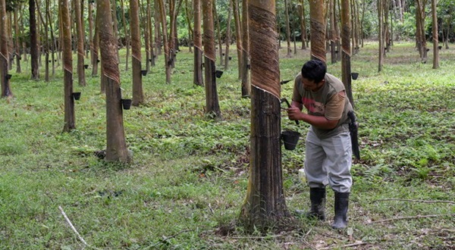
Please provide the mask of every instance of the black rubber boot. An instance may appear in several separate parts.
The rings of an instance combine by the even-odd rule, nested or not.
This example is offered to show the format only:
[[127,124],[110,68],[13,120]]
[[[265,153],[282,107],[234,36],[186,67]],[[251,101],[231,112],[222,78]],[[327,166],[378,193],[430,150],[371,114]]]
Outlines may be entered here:
[[347,228],[347,216],[349,201],[349,194],[351,193],[343,193],[335,192],[335,212],[334,221],[332,225],[332,228],[337,229]]
[[306,217],[312,218],[316,218],[320,220],[325,220],[325,213],[326,193],[326,189],[324,188],[310,188],[310,195],[311,207],[310,211],[305,214]]

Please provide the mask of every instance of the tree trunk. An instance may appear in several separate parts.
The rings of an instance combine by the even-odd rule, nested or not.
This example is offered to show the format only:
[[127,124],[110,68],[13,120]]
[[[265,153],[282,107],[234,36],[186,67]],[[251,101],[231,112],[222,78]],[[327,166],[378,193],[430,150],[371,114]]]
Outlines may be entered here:
[[[1,85],[1,97],[8,97],[13,96],[11,91],[10,86],[8,75],[8,69],[9,57],[7,45],[7,31],[6,22],[1,21],[0,24],[0,63]],[[0,20],[6,20],[6,5],[5,0],[0,0]]]
[[194,20],[194,32],[193,36],[194,42],[194,84],[199,86],[203,86],[204,84],[203,80],[202,67],[202,43],[201,28],[201,24],[200,1],[198,0],[193,0]]
[[[45,81],[48,82],[49,82],[49,62],[50,64],[49,57],[49,42],[48,29],[45,29],[44,33],[45,32],[43,44],[43,48],[45,56]],[[40,19],[43,24],[43,26],[48,27],[47,19],[44,18],[40,10],[40,8],[37,8],[37,10]],[[41,6],[41,5],[38,0],[36,0],[36,2],[37,6]],[[47,5],[46,8],[47,10]]]
[[218,49],[220,60],[220,64],[222,67],[223,63],[223,54],[224,54],[222,46],[221,33],[221,28],[219,20],[216,9],[216,5],[215,7],[214,5],[213,12],[214,21],[216,25],[217,40],[218,40],[219,51]]
[[155,9],[155,16],[154,14],[155,23],[154,21],[155,27],[155,46],[157,54],[157,55],[161,55],[162,53],[162,42],[161,37],[162,37],[160,25],[162,25],[162,20],[160,6],[162,0],[155,0],[155,5],[154,3]]
[[64,76],[64,125],[63,132],[69,132],[76,128],[75,123],[75,115],[74,100],[72,96],[73,90],[73,72],[72,55],[72,46],[70,13],[68,3],[68,1],[64,0],[60,0],[60,7],[61,25],[62,29],[61,34],[63,38],[62,49],[63,54],[62,56]]
[[[132,71],[133,91],[132,106],[138,106],[144,103],[144,98],[142,85],[141,62],[141,41],[140,32],[139,13],[139,9],[138,0],[130,0],[130,9],[131,13],[130,18],[131,18],[130,22],[130,26],[132,43],[131,42],[132,48]],[[115,50],[118,51],[118,49]]]
[[252,66],[251,71],[252,84],[251,99],[251,149],[249,179],[246,198],[241,210],[240,219],[247,232],[252,232],[256,229],[264,233],[271,228],[289,222],[290,215],[286,205],[282,181],[280,133],[281,133],[280,88],[280,77],[278,48],[276,42],[277,33],[276,28],[275,1],[250,0],[248,4],[249,13],[251,61]]
[[205,0],[202,2],[203,18],[203,32],[204,54],[205,76],[206,107],[206,114],[213,118],[218,120],[221,119],[221,113],[218,98],[216,82],[215,74],[216,66],[215,64],[216,60],[215,37],[214,32],[214,23],[213,14],[214,0]]
[[285,10],[286,27],[286,31],[287,47],[287,56],[289,59],[292,55],[291,54],[291,32],[290,28],[289,11],[288,0],[284,0]]
[[50,1],[48,0],[46,0],[46,19],[49,26],[50,34],[50,43],[47,45],[51,47],[51,54],[52,72],[52,76],[55,76],[55,39],[52,22],[50,7]]
[[126,144],[123,122],[123,112],[121,102],[120,75],[118,67],[118,41],[114,39],[111,15],[110,14],[110,4],[109,0],[98,0],[98,14],[100,15],[99,24],[99,30],[102,65],[102,72],[107,84],[106,89],[106,134],[107,138],[106,157],[106,161],[126,163],[131,162],[131,157],[128,152]]
[[306,48],[306,43],[307,37],[306,26],[305,11],[304,0],[301,0],[300,4],[298,5],[298,9],[300,18],[301,28],[301,33],[302,49],[305,50]]
[[150,0],[148,0],[147,3],[148,3],[147,8],[147,21],[148,41],[148,45],[150,49],[149,53],[149,57],[147,61],[147,70],[149,73],[150,69],[149,65],[151,66],[155,66],[155,55],[153,43],[153,32],[152,15],[151,4]]
[[162,31],[164,47],[165,55],[165,61],[166,79],[166,83],[169,84],[171,83],[171,71],[172,61],[168,40],[167,29],[167,25],[165,11],[165,6],[164,0],[158,0],[159,6],[159,10],[161,19],[160,21],[162,25]]
[[316,1],[310,1],[310,13],[311,35],[311,58],[320,60],[326,63],[326,51],[325,42],[326,34],[325,36],[326,31],[325,14],[325,6],[323,0],[318,0]]
[[240,21],[240,16],[238,8],[238,0],[232,0],[233,10],[234,19],[235,23],[236,38],[236,42],[238,61],[238,79],[241,79],[242,75],[242,69],[243,71],[242,64],[242,57],[243,59],[242,53],[243,49],[242,48],[242,37],[241,35],[242,33]]
[[437,0],[432,0],[432,18],[433,24],[432,22],[433,30],[433,69],[438,69],[439,67],[439,52],[438,45],[439,47],[438,32],[438,28],[437,7]]
[[329,8],[330,28],[330,32],[329,36],[330,40],[330,45],[331,63],[333,64],[337,62],[337,56],[335,52],[336,50],[336,42],[335,42],[337,38],[336,37],[335,28],[337,21],[336,22],[335,11],[335,0],[329,0]]
[[[99,42],[98,35],[98,28],[97,21],[93,22],[93,20],[89,21],[90,37],[90,46],[91,54],[90,52],[91,57],[92,71],[92,75],[93,77],[97,75],[98,73],[98,59],[99,61],[98,54],[98,40]],[[90,8],[89,9],[89,16],[90,16],[89,20],[93,18],[92,17],[91,11],[93,4],[94,6],[94,2],[90,3],[89,4]],[[95,9],[96,13],[95,18],[97,18],[97,8]],[[91,30],[94,30],[94,34],[92,34]],[[95,23],[94,27],[93,29],[93,23]]]
[[30,39],[30,43],[31,65],[31,78],[35,80],[39,80],[39,66],[38,62],[39,56],[39,46],[37,36],[36,11],[35,0],[29,0],[29,19]]
[[341,0],[341,15],[342,31],[341,35],[342,49],[341,54],[342,52],[342,81],[345,87],[346,93],[352,105],[354,105],[352,92],[351,77],[351,55],[350,38],[351,32],[350,7],[349,0]]
[[384,49],[383,30],[383,15],[382,10],[383,6],[382,1],[384,0],[377,0],[378,16],[378,27],[379,45],[378,64],[378,72],[380,72],[382,71],[383,63]]
[[20,64],[21,59],[20,38],[19,23],[18,18],[20,7],[19,7],[15,10],[14,11],[14,18],[15,36],[15,45],[16,63],[16,73],[21,73],[21,62]]
[[193,20],[194,16],[192,16],[190,8],[190,5],[188,4],[188,0],[185,0],[185,14],[188,27],[188,42],[189,52],[192,53],[193,53],[192,46],[193,48],[194,42],[193,44],[194,38],[194,33],[193,29],[191,25],[192,24],[191,20]]
[[146,15],[142,15],[142,19],[143,29],[144,30],[143,34],[144,38],[145,54],[145,69],[148,74],[150,71],[151,51],[150,40],[149,42],[150,37],[149,30],[150,20],[149,16],[151,11],[150,8],[150,0],[147,0],[145,11]]
[[424,63],[426,63],[427,57],[426,39],[425,34],[425,24],[424,26],[426,16],[425,13],[426,0],[416,0],[416,12],[417,32],[415,32],[419,35],[415,38],[419,37],[417,42],[420,54],[421,60]]
[[229,50],[231,42],[231,28],[232,10],[232,2],[229,2],[228,16],[226,28],[226,39],[225,41],[226,45],[225,52],[226,50],[225,56],[225,60],[224,69],[227,70],[228,70],[229,66],[230,56],[230,52]]
[[249,97],[250,95],[250,90],[249,71],[250,67],[249,60],[249,36],[248,13],[248,9],[247,0],[243,0],[245,1],[242,1],[242,16],[243,20],[242,25],[242,60],[242,97]]
[[75,12],[75,18],[77,33],[77,66],[78,78],[78,82],[80,86],[86,86],[85,75],[84,61],[85,55],[85,50],[84,46],[85,38],[85,32],[83,29],[82,21],[83,19],[81,9],[81,5],[80,0],[74,0]]
[[130,33],[128,29],[127,30],[128,25],[126,23],[125,13],[124,6],[124,0],[121,0],[121,5],[122,19],[122,23],[125,36],[125,45],[126,49],[125,62],[125,71],[128,71],[129,67],[130,48]]

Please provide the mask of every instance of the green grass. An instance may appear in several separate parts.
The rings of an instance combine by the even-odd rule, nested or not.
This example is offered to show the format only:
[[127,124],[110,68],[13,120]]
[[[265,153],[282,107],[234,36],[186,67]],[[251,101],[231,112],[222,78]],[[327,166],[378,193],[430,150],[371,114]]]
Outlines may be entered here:
[[[352,70],[360,73],[359,80],[352,81],[360,135],[362,160],[354,162],[352,169],[354,180],[349,213],[349,230],[335,231],[330,228],[333,211],[333,192],[328,192],[328,221],[318,222],[297,218],[295,230],[248,235],[235,223],[245,196],[248,179],[250,100],[242,98],[235,51],[229,68],[218,81],[218,90],[223,121],[215,122],[204,115],[205,99],[204,89],[192,84],[192,56],[185,47],[179,53],[171,84],[166,84],[162,56],[158,57],[157,64],[143,80],[146,104],[124,112],[124,122],[128,148],[133,152],[133,163],[128,166],[103,162],[92,153],[105,148],[105,100],[99,89],[99,77],[93,77],[87,69],[87,87],[78,87],[76,69],[74,73],[74,89],[82,92],[81,100],[76,101],[76,130],[63,134],[63,81],[61,69],[57,68],[50,82],[30,80],[29,62],[22,61],[23,73],[16,73],[13,65],[11,84],[15,98],[0,100],[0,227],[0,249],[82,249],[83,245],[65,220],[59,209],[60,205],[90,247],[101,249],[343,249],[345,245],[359,243],[359,249],[453,249],[455,245],[455,152],[455,72],[455,49],[441,50],[440,69],[432,70],[432,58],[422,65],[412,43],[397,43],[387,55],[382,73],[377,71],[377,43],[368,43],[352,60]],[[309,207],[308,187],[299,181],[297,173],[304,160],[303,136],[295,151],[282,151],[283,178],[287,205],[290,211]],[[280,64],[281,80],[293,79],[309,56],[309,52],[300,50],[291,58],[286,58],[283,48]],[[121,82],[124,95],[131,95],[131,73],[124,70],[124,56],[121,50]],[[283,112],[282,129],[297,129],[304,135],[309,126],[301,124],[297,127]],[[291,98],[293,86],[291,82],[282,86],[282,97]],[[341,63],[328,65],[330,73],[340,77]]]

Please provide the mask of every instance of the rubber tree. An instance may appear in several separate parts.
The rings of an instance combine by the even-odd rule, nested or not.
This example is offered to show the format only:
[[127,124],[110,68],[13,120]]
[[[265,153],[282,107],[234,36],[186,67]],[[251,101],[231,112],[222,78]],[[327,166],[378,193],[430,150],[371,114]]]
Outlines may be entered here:
[[425,9],[427,1],[428,0],[415,0],[416,8],[416,42],[420,57],[422,62],[426,63],[427,57],[426,39],[425,34],[425,24],[424,26],[426,16]]
[[[1,97],[9,97],[13,95],[11,91],[8,74],[8,70],[9,56],[7,45],[7,31],[6,22],[2,21],[0,24],[0,63],[1,85]],[[6,10],[6,4],[5,0],[0,0],[0,20],[5,20],[7,15]]]
[[21,42],[20,35],[19,22],[18,18],[20,9],[20,7],[19,7],[14,10],[14,19],[15,39],[15,44],[16,64],[16,73],[21,73],[22,69],[21,68],[21,62],[20,64],[21,58],[21,51],[20,46]]
[[383,0],[377,0],[378,23],[378,37],[379,43],[378,50],[379,48],[378,55],[378,72],[381,72],[382,70],[384,58],[384,46],[383,27],[383,6],[382,1],[385,1]]
[[226,42],[225,40],[226,46],[224,69],[228,71],[230,58],[230,49],[229,51],[231,40],[231,28],[232,10],[232,3],[233,2],[229,1],[228,14],[228,16],[226,28]]
[[[92,71],[91,75],[93,77],[98,75],[98,69],[99,57],[98,53],[99,49],[99,29],[98,25],[94,25],[94,30],[93,28],[93,23],[97,23],[98,21],[98,8],[96,8],[95,11],[95,22],[91,21],[88,23],[92,25],[92,28],[89,29],[91,30],[93,29],[93,35],[90,31],[90,48],[91,54],[90,52],[91,57]],[[90,6],[89,10],[89,15],[93,17],[91,9],[95,5],[95,1],[89,0],[89,6]]]
[[311,0],[310,3],[310,22],[311,56],[312,59],[317,59],[326,62],[326,36],[325,5],[325,0]]
[[200,13],[201,7],[200,0],[193,0],[194,22],[194,31],[193,35],[194,51],[194,69],[193,76],[194,76],[193,80],[195,85],[202,86],[204,85],[203,79],[202,68],[202,57],[203,53],[201,29],[201,11]]
[[215,73],[216,69],[216,55],[215,42],[214,23],[213,12],[214,4],[214,0],[205,0],[202,2],[203,20],[203,35],[204,51],[205,83],[206,105],[206,109],[205,111],[207,115],[215,119],[222,119],[221,114],[218,97]]
[[330,27],[328,36],[330,41],[330,45],[331,63],[333,64],[337,62],[336,47],[336,41],[338,38],[335,29],[337,23],[335,15],[335,9],[336,11],[335,4],[335,0],[329,0],[328,3],[328,10],[329,14],[328,16],[330,23]]
[[76,31],[77,37],[77,64],[78,82],[80,86],[86,86],[85,73],[84,63],[85,57],[85,32],[83,29],[83,19],[81,7],[81,0],[74,0],[75,14]]
[[161,26],[161,32],[163,40],[164,48],[165,59],[166,83],[169,84],[171,83],[171,79],[172,61],[169,44],[168,42],[167,23],[166,19],[165,6],[164,0],[157,0],[158,2],[158,7]]
[[350,3],[349,5],[350,0],[341,0],[341,22],[342,28],[341,37],[342,49],[341,53],[342,53],[341,59],[342,71],[342,81],[345,87],[346,93],[352,105],[354,105],[352,92],[351,77],[351,45],[350,41],[351,29],[351,24]]
[[75,109],[74,100],[72,96],[73,90],[73,80],[72,45],[71,23],[70,16],[71,16],[70,11],[67,0],[59,0],[61,29],[62,41],[62,57],[64,76],[64,125],[63,132],[69,132],[76,128],[75,121]]
[[[49,29],[45,29],[44,32],[44,37],[42,42],[43,50],[45,57],[45,81],[49,83],[49,61],[50,63],[49,56],[49,50],[50,46],[49,39]],[[45,18],[41,11],[39,7],[37,9],[37,10],[39,18],[44,27],[48,27],[50,23],[49,23],[47,18]],[[40,0],[35,0],[38,7],[42,4],[38,1]],[[46,5],[46,9],[47,11],[47,7]],[[47,5],[47,0],[46,3]]]
[[300,4],[298,6],[299,18],[300,16],[301,31],[302,49],[305,50],[307,46],[306,47],[307,39],[306,23],[305,10],[305,4],[304,0],[300,0]]
[[263,232],[272,227],[288,220],[290,216],[286,204],[283,190],[281,160],[282,155],[280,142],[281,132],[280,91],[280,77],[278,47],[276,43],[278,36],[276,29],[276,23],[275,0],[248,0],[250,33],[251,73],[251,132],[250,136],[251,146],[251,151],[249,171],[249,180],[246,197],[240,213],[240,221],[249,233],[256,229]]
[[[132,106],[138,106],[144,103],[144,98],[142,82],[141,65],[141,39],[140,34],[139,11],[139,5],[138,0],[130,0],[130,27],[131,35],[132,57],[132,79],[133,83],[132,90],[133,88]],[[101,36],[100,39],[101,42]],[[118,51],[118,49],[115,50]]]
[[99,27],[101,63],[103,76],[106,80],[106,133],[107,137],[106,158],[107,161],[116,162],[127,163],[131,161],[131,157],[127,149],[123,123],[123,112],[121,102],[120,74],[118,66],[118,42],[114,39],[112,23],[112,18],[110,14],[110,4],[109,0],[97,0],[97,6],[99,17],[98,23]]
[[250,66],[249,59],[249,34],[248,11],[248,7],[247,0],[243,0],[242,3],[242,59],[241,57],[242,63],[242,68],[241,72],[242,78],[241,76],[242,86],[241,84],[242,97],[248,97],[250,94],[250,89],[249,70]]
[[123,33],[125,37],[125,46],[126,50],[125,59],[125,71],[128,71],[129,67],[130,47],[130,31],[128,30],[128,26],[126,22],[125,11],[125,5],[124,0],[120,0],[120,4],[122,23]]
[[30,44],[31,66],[31,78],[35,80],[39,80],[39,45],[37,28],[36,13],[36,7],[35,0],[29,0],[29,18],[30,40]]
[[438,69],[439,67],[439,51],[438,46],[439,48],[438,31],[438,26],[437,7],[437,0],[432,0],[432,17],[433,45],[433,69]]
[[239,7],[238,0],[232,0],[233,12],[235,25],[235,29],[236,35],[235,34],[236,39],[236,43],[238,60],[238,78],[241,79],[242,75],[242,70],[243,70],[242,66],[242,62],[241,58],[243,58],[242,53],[243,49],[242,48],[242,29],[240,19]]
[[287,57],[292,57],[291,50],[291,33],[289,15],[289,0],[284,0],[284,4],[286,25],[286,32],[287,50]]

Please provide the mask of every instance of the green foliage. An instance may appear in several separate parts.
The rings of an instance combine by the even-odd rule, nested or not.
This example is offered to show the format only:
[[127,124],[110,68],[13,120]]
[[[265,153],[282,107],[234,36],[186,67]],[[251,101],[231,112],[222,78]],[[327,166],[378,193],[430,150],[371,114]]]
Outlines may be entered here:
[[[93,152],[106,148],[105,98],[99,91],[99,77],[87,76],[87,87],[79,87],[75,76],[74,89],[82,92],[81,100],[75,102],[77,130],[62,134],[63,124],[62,72],[59,67],[49,83],[30,80],[28,64],[22,63],[24,73],[12,73],[13,100],[0,99],[0,129],[3,133],[0,146],[0,249],[80,249],[84,247],[64,219],[58,207],[61,206],[81,235],[91,246],[102,249],[259,249],[342,248],[353,241],[362,241],[368,248],[389,249],[453,248],[454,244],[449,235],[453,229],[453,203],[436,203],[440,201],[453,201],[455,186],[455,119],[455,96],[453,50],[441,50],[441,69],[431,70],[431,60],[422,65],[412,43],[396,43],[387,55],[383,73],[376,73],[377,43],[367,43],[352,59],[352,70],[360,73],[360,78],[352,83],[358,120],[362,161],[354,161],[352,168],[354,183],[349,214],[351,231],[345,232],[330,230],[330,219],[325,222],[316,222],[299,217],[294,221],[297,230],[248,235],[236,223],[247,190],[250,149],[250,99],[242,99],[236,66],[235,47],[231,52],[234,57],[230,67],[217,82],[223,121],[215,122],[204,114],[205,90],[192,84],[192,54],[185,48],[179,53],[170,85],[165,83],[162,55],[158,57],[157,64],[143,80],[146,104],[123,112],[127,146],[133,153],[133,163],[129,165],[109,163],[99,159]],[[283,184],[289,211],[309,207],[308,186],[300,182],[296,171],[303,166],[305,146],[304,138],[309,126],[290,121],[283,112],[281,128],[297,130],[303,135],[294,151],[282,150]],[[280,57],[281,80],[293,79],[310,52],[299,50],[294,58]],[[131,95],[131,71],[124,71],[125,51],[120,51],[121,82],[124,95]],[[292,92],[292,82],[281,86],[281,96],[290,99]],[[327,218],[333,215],[333,192],[328,191]],[[340,77],[340,63],[328,65],[330,73]],[[377,222],[405,216],[416,218]],[[437,215],[437,218],[417,218],[422,215]],[[423,203],[418,200],[430,200],[435,203]],[[399,200],[383,201],[390,198]]]

